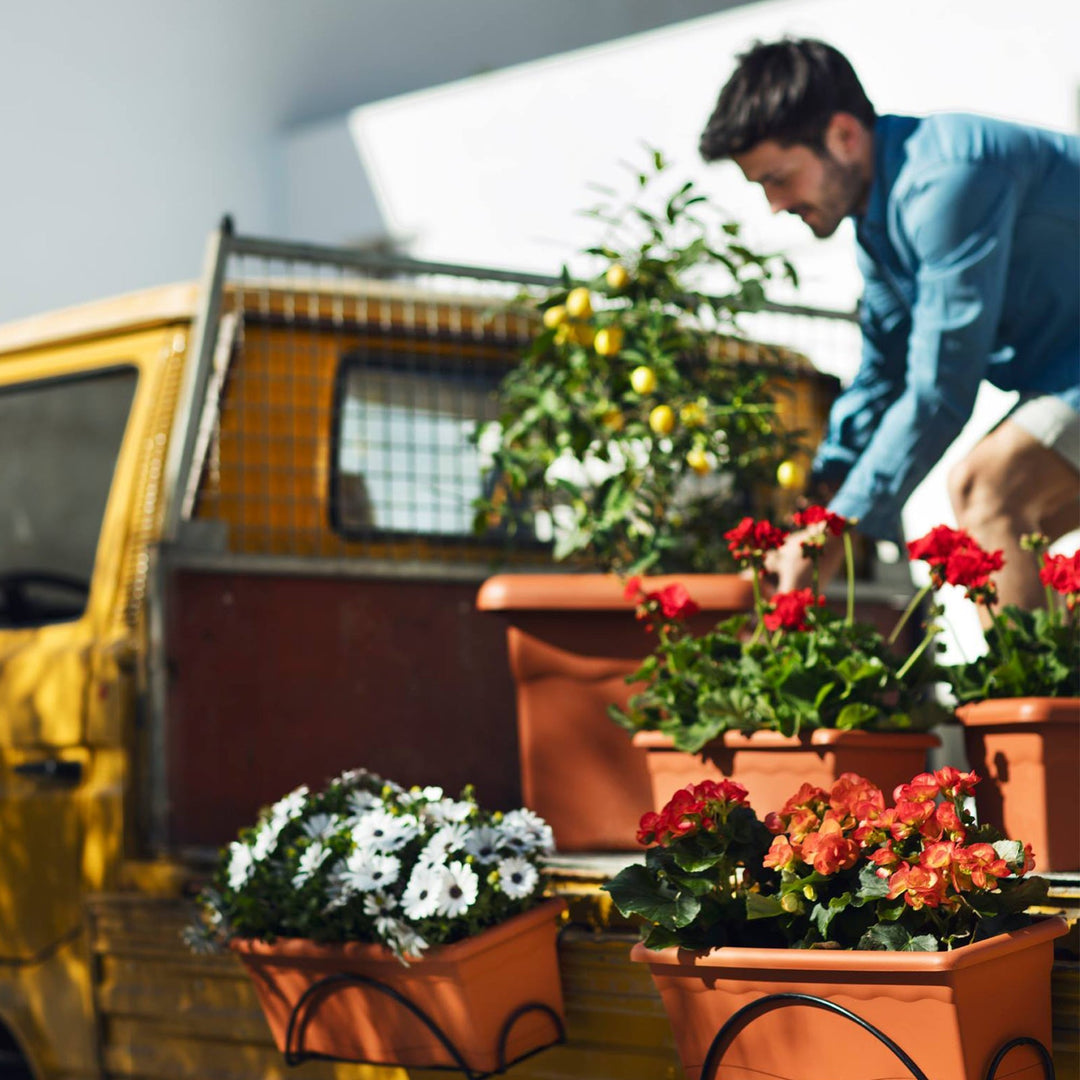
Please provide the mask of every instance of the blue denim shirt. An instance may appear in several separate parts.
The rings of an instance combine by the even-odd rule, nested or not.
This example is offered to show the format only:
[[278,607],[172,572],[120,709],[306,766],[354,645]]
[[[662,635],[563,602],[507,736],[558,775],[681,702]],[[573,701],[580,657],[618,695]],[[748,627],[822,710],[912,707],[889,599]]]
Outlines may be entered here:
[[863,346],[861,363],[853,382],[836,401],[813,468],[816,478],[842,483],[829,508],[860,521],[860,530],[871,537],[897,539],[901,506],[969,420],[982,378],[1003,389],[1059,395],[1080,411],[1080,138],[972,115],[944,114],[921,119],[883,115],[876,124],[874,173],[865,216],[856,219],[857,255],[865,286],[860,312]]

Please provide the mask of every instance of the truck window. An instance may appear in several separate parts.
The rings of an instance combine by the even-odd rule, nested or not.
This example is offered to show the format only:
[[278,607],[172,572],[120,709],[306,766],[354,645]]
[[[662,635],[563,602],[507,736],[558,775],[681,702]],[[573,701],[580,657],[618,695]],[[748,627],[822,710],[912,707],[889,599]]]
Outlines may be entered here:
[[125,366],[76,377],[66,377],[0,388],[0,552],[0,628],[35,626],[78,618],[85,609],[98,541],[112,479],[137,380],[136,370]]
[[444,368],[433,366],[430,356],[417,361],[401,354],[366,350],[345,356],[338,373],[334,407],[335,426],[331,467],[331,521],[336,531],[348,537],[394,534],[465,537],[472,533],[473,501],[481,492],[481,461],[473,439],[477,424],[497,416],[496,390],[501,371],[493,366],[458,364]]

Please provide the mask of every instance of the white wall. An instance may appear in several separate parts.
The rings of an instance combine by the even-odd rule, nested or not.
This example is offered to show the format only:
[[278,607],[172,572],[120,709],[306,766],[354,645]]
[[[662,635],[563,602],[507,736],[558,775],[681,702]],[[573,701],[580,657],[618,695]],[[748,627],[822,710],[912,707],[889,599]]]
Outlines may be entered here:
[[0,29],[0,321],[158,283],[197,276],[206,235],[229,210],[245,233],[281,233],[344,242],[382,231],[378,212],[359,170],[326,141],[314,159],[307,153],[315,136],[297,129],[345,113],[358,104],[702,14],[735,1],[707,0],[543,0],[277,0],[7,0]]

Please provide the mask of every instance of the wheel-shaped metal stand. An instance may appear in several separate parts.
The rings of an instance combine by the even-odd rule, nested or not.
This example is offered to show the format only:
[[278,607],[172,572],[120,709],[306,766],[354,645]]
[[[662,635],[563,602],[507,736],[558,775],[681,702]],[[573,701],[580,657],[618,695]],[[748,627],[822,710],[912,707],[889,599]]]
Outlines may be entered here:
[[[825,999],[811,995],[796,993],[778,993],[765,996],[741,1008],[720,1028],[710,1045],[700,1076],[700,1080],[714,1080],[724,1054],[739,1033],[760,1015],[792,1005],[802,1005],[822,1009],[845,1018],[872,1035],[888,1048],[911,1073],[915,1080],[932,1080],[915,1063],[908,1054],[889,1037],[863,1018],[845,1008]],[[1022,1045],[1032,1046],[1039,1057],[1046,1080],[1056,1080],[1056,1074],[1050,1054],[1042,1043],[1032,1037],[1018,1037],[1010,1040],[1000,1047],[991,1062],[985,1080],[995,1080],[1000,1064],[1011,1050]]]
[[[564,1043],[566,1039],[563,1021],[550,1006],[540,1003],[526,1003],[511,1012],[500,1028],[497,1045],[496,1068],[489,1072],[474,1071],[466,1062],[460,1050],[430,1016],[406,996],[387,984],[371,977],[348,973],[336,973],[320,979],[308,987],[292,1009],[287,1026],[284,1057],[287,1065],[294,1066],[311,1059],[334,1060],[354,1060],[357,1064],[395,1065],[399,1062],[345,1059],[304,1051],[304,1034],[312,1005],[345,986],[362,986],[386,995],[419,1020],[435,1037],[453,1061],[454,1065],[418,1064],[412,1067],[431,1069],[459,1071],[469,1080],[478,1080],[503,1073],[510,1066],[554,1045]],[[507,1041],[514,1026],[520,1018],[535,1011],[550,1017],[556,1035],[552,1040],[510,1061],[506,1060]]]

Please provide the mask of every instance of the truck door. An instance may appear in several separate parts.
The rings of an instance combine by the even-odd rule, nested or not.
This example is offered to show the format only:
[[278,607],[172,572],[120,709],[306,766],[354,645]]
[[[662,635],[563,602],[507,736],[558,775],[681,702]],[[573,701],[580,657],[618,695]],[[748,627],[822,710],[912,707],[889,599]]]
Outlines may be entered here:
[[[115,479],[138,385],[138,367],[100,343],[81,349],[0,362],[0,964],[29,978],[79,934],[81,893],[94,873],[84,840],[102,800],[103,781],[87,731],[87,715],[110,690],[93,677],[100,650],[108,635],[126,526]],[[119,832],[119,795],[113,801]],[[115,776],[103,783],[120,785]]]

